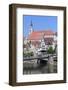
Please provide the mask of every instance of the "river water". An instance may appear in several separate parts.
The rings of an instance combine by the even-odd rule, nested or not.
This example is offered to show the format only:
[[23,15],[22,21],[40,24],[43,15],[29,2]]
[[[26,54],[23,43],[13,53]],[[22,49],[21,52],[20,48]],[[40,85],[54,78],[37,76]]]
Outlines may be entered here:
[[23,64],[23,73],[24,75],[35,74],[40,74],[53,73],[57,73],[57,61],[53,61],[53,63],[51,63],[44,61],[40,63],[37,62],[37,60],[33,60],[31,61],[24,61]]

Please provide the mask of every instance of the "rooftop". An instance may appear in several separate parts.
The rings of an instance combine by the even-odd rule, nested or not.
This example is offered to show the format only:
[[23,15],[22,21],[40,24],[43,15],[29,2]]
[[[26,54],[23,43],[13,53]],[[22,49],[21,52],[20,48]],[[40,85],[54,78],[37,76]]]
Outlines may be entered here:
[[54,35],[56,33],[50,30],[45,30],[43,31],[34,31],[28,36],[28,40],[38,40],[42,39],[43,35],[45,36],[49,35],[47,36]]

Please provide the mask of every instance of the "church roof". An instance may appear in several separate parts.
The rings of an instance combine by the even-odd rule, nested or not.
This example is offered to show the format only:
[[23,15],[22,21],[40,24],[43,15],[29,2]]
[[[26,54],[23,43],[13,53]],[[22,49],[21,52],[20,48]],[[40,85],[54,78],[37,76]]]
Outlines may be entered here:
[[42,39],[43,34],[45,36],[50,35],[48,36],[53,35],[54,35],[54,32],[50,30],[45,30],[43,31],[34,31],[28,36],[28,40],[38,40]]

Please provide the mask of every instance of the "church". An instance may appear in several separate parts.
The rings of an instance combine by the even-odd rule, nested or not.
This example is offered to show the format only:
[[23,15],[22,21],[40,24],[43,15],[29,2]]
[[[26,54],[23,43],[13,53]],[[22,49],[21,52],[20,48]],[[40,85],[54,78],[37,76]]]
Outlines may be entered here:
[[33,29],[33,25],[31,21],[29,33],[27,38],[24,39],[24,49],[27,50],[35,51],[35,52],[42,49],[47,50],[50,46],[53,47],[53,50],[57,44],[57,32],[53,32],[52,30],[35,30]]

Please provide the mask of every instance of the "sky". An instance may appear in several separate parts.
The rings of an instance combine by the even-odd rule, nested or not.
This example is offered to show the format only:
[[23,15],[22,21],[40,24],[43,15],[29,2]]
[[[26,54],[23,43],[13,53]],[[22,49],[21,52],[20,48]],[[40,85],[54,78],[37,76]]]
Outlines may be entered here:
[[57,32],[57,16],[42,16],[28,15],[24,15],[23,17],[23,21],[24,25],[23,23],[23,29],[24,37],[27,37],[29,32],[30,32],[30,25],[32,21],[33,26],[33,30],[36,31],[42,31],[47,30],[51,30],[55,32]]

